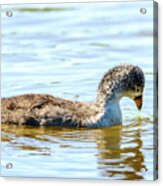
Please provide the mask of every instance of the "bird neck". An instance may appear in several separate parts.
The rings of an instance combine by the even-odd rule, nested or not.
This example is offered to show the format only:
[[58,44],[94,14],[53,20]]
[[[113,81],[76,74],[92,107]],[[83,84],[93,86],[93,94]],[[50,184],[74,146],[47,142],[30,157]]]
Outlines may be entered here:
[[108,108],[110,104],[112,105],[116,104],[115,105],[119,104],[120,100],[123,96],[123,94],[119,93],[112,95],[108,96],[108,95],[99,91],[97,91],[96,102],[95,104],[100,108],[104,108],[106,107]]
[[103,124],[105,126],[118,125],[122,123],[122,116],[120,106],[120,100],[122,96],[120,95],[113,96],[112,98],[108,99],[107,95],[99,92],[98,91],[96,99],[96,103],[95,104],[99,111],[100,114],[101,112],[101,117],[99,122]]

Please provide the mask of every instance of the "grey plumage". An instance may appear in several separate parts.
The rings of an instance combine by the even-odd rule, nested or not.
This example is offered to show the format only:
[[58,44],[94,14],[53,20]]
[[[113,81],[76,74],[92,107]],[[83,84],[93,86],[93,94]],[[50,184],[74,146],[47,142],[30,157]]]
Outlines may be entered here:
[[97,90],[97,97],[95,103],[85,103],[74,101],[72,101],[43,94],[27,94],[19,96],[8,98],[2,98],[1,105],[2,103],[2,110],[1,117],[2,123],[7,124],[27,125],[40,126],[53,126],[76,127],[91,127],[93,128],[119,124],[121,124],[116,122],[121,122],[121,118],[114,118],[114,113],[112,109],[118,108],[119,110],[119,105],[115,106],[114,104],[118,104],[121,97],[126,96],[131,97],[133,93],[133,99],[137,94],[135,88],[136,87],[140,88],[140,93],[142,95],[145,81],[143,72],[139,67],[127,64],[123,64],[115,67],[110,70],[105,74],[100,83]]

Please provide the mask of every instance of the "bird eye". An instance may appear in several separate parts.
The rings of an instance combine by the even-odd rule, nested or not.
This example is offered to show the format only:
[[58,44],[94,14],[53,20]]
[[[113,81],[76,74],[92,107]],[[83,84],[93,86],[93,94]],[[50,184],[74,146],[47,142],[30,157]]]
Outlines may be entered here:
[[136,92],[140,92],[141,90],[139,87],[135,86],[135,90]]

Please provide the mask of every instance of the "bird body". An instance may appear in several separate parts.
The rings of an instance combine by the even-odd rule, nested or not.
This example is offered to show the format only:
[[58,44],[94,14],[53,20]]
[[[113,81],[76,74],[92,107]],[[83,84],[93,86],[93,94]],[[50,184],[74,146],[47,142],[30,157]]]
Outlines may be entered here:
[[2,123],[13,124],[23,125],[42,126],[51,126],[78,127],[97,128],[107,126],[108,124],[111,125],[116,122],[116,124],[120,124],[122,121],[119,116],[120,108],[118,104],[114,104],[110,102],[109,106],[106,110],[102,107],[100,108],[94,103],[84,103],[73,101],[68,100],[43,94],[27,94],[23,95],[10,98],[2,98]]
[[68,100],[44,94],[27,94],[13,97],[9,98],[2,98],[2,107],[1,120],[3,124],[29,125],[36,126],[54,126],[73,127],[98,128],[107,126],[118,125],[122,123],[122,116],[119,102],[121,98],[125,96],[129,97],[134,100],[140,110],[140,108],[142,103],[138,100],[142,100],[142,96],[144,85],[144,75],[142,71],[139,67],[131,65],[125,64],[115,67],[107,72],[102,79],[97,90],[97,94],[95,102],[91,103],[87,103],[75,101]]

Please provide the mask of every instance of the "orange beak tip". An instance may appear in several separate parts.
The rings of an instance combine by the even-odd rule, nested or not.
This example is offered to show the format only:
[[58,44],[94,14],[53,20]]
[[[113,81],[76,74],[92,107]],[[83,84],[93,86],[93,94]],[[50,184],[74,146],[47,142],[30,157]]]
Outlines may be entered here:
[[139,111],[141,110],[142,106],[142,96],[139,96],[135,98],[134,101]]

